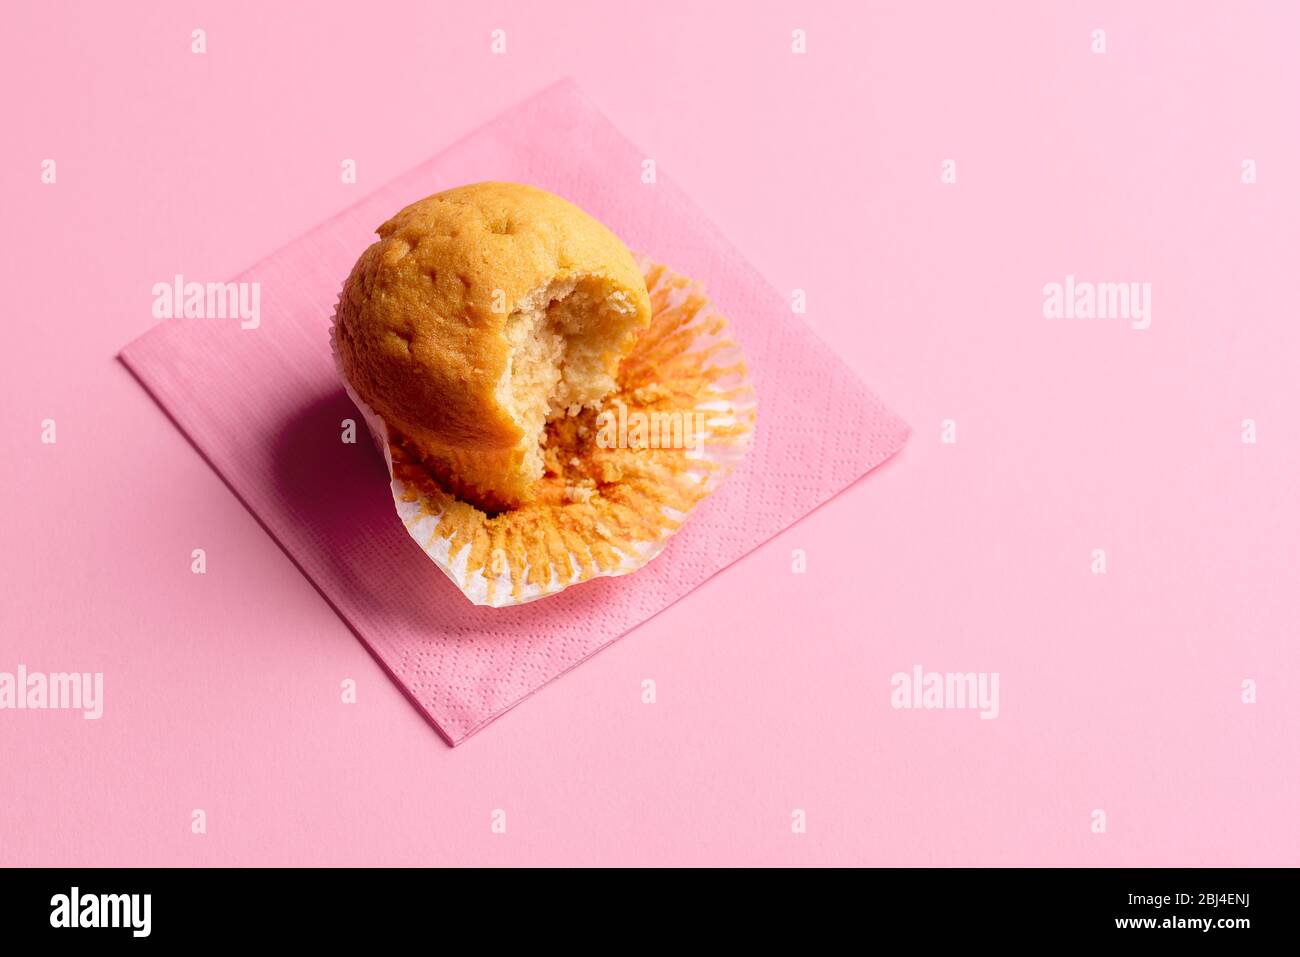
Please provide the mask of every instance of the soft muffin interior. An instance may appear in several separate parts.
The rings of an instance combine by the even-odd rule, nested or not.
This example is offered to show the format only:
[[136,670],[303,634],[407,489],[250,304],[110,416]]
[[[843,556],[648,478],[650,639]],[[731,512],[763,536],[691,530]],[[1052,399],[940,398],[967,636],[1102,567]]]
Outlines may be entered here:
[[511,353],[498,390],[498,400],[510,412],[524,433],[520,443],[525,455],[525,469],[535,480],[543,475],[546,422],[590,408],[615,389],[616,364],[609,359],[627,352],[637,319],[636,308],[625,295],[595,276],[554,282],[523,299],[507,319],[504,331]]

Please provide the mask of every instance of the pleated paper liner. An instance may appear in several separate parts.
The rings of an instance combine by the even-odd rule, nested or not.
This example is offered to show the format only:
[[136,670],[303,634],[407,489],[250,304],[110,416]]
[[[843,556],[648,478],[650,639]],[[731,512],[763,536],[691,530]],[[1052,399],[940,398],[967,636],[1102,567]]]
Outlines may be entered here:
[[[492,516],[446,492],[420,464],[416,453],[363,402],[344,378],[345,389],[361,412],[388,465],[396,510],[412,538],[473,604],[505,607],[549,596],[590,578],[628,574],[654,558],[699,502],[714,491],[747,450],[756,421],[756,396],[749,382],[741,348],[730,336],[729,323],[714,309],[699,284],[645,258],[638,260],[650,293],[653,319],[621,366],[617,389],[600,407],[548,425],[545,472],[536,502]],[[343,379],[336,346],[335,362]]]

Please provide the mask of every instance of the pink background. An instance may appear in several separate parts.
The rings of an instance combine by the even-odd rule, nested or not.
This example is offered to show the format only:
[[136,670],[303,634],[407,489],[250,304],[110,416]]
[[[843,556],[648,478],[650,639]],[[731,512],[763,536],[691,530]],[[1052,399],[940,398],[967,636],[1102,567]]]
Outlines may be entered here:
[[[549,14],[533,4],[148,5],[128,18],[98,5],[27,4],[0,38],[0,81],[5,89],[0,177],[6,231],[0,278],[12,298],[0,371],[5,449],[0,670],[104,671],[106,715],[0,711],[0,864],[1300,864],[1296,618],[1300,610],[1295,265],[1300,248],[1298,7],[1278,4],[827,5],[658,3],[654,9],[570,3]],[[153,323],[151,285],[174,275],[226,278],[562,74],[574,74],[615,123],[682,186],[779,290],[807,289],[810,323],[917,430],[902,456],[455,750],[450,750],[113,356]],[[1043,319],[1041,286],[1066,277],[1153,283],[1153,326]],[[1001,715],[891,710],[889,677],[913,667],[1001,673]],[[1109,574],[1090,574],[1091,549],[1106,548]],[[340,183],[341,159],[357,160],[360,183]],[[208,550],[208,574],[189,573],[194,547]],[[58,420],[58,445],[39,443],[45,417]],[[339,703],[342,679],[358,681],[358,704]],[[207,30],[208,53],[190,54],[192,28]],[[808,54],[790,54],[794,27],[808,31]],[[58,161],[57,185],[39,182],[43,158]],[[508,54],[488,52],[494,28],[507,30]],[[1106,29],[1108,53],[1089,52],[1091,29]],[[807,551],[808,574],[791,575],[791,550]],[[657,681],[658,703],[641,704],[641,679]],[[1258,421],[1258,444],[1239,441],[1245,417]],[[1258,682],[1258,704],[1240,702],[1242,679]],[[208,833],[190,833],[191,809],[207,812]],[[1259,183],[1240,183],[1246,157],[1258,161]],[[1092,809],[1106,809],[1108,833],[1091,833]],[[957,161],[958,183],[939,183],[945,158]],[[957,444],[939,442],[945,418],[957,422]],[[791,833],[794,808],[807,811],[807,834]],[[507,834],[489,830],[495,808],[507,812]]]

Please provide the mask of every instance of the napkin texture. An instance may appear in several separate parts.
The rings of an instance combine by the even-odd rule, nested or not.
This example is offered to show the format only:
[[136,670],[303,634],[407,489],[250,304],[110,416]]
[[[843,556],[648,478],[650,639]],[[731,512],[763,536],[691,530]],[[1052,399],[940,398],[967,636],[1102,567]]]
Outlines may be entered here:
[[[231,319],[168,319],[123,349],[120,358],[361,639],[412,701],[452,745],[457,745],[520,701],[678,599],[849,485],[903,447],[910,430],[817,337],[660,170],[653,185],[641,182],[642,152],[625,139],[572,81],[566,79],[513,108],[441,153],[270,256],[234,280],[261,284],[261,323],[252,330]],[[411,539],[394,511],[385,467],[336,375],[329,344],[330,315],[343,280],[381,222],[416,199],[456,185],[490,179],[529,182],[570,199],[612,228],[628,246],[702,282],[745,350],[759,407],[755,439],[745,460],[651,563],[630,576],[592,580],[539,602],[501,609],[472,606]],[[342,441],[345,419],[356,420],[357,442]]]

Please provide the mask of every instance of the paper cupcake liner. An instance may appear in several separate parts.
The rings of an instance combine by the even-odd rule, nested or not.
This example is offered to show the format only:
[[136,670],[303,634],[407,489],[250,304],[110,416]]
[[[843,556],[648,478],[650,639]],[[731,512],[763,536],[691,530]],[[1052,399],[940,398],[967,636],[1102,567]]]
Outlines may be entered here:
[[755,426],[757,405],[740,346],[731,338],[729,323],[715,311],[699,284],[645,258],[638,259],[651,299],[652,320],[620,367],[617,392],[596,409],[554,424],[548,432],[548,472],[537,502],[491,516],[445,491],[353,388],[344,374],[336,342],[337,305],[331,321],[331,345],[338,374],[388,466],[395,509],[411,537],[472,603],[502,608],[547,597],[590,578],[629,574],[655,558],[701,500],[710,495],[745,454]]

